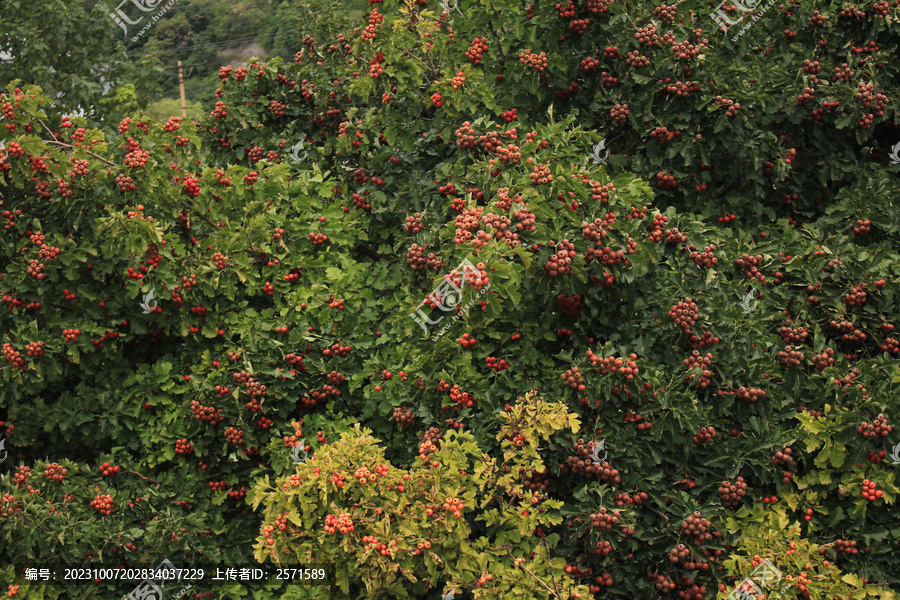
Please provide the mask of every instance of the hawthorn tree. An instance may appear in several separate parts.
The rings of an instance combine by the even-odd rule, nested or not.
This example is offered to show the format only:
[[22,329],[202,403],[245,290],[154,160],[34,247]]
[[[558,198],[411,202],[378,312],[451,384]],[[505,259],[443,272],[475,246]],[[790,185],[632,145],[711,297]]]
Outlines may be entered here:
[[[36,88],[11,84],[0,102],[9,137],[1,158],[4,379],[0,403],[10,457],[3,467],[6,578],[19,557],[155,566],[162,560],[231,564],[319,561],[330,575],[322,585],[250,587],[255,597],[431,597],[453,588],[463,597],[725,597],[767,558],[794,583],[783,597],[890,597],[898,579],[891,508],[897,493],[891,420],[897,413],[898,169],[887,156],[896,127],[897,71],[886,57],[896,36],[896,5],[773,8],[736,42],[710,25],[713,7],[689,2],[658,8],[594,1],[575,6],[479,5],[444,14],[423,3],[371,8],[365,26],[321,42],[309,36],[294,61],[221,68],[215,109],[199,123],[122,120],[114,142],[74,117],[43,113],[49,100]],[[103,599],[129,586],[39,587],[17,580],[15,593]],[[215,589],[216,597],[240,597],[247,592],[237,585]],[[452,557],[429,558],[425,541]],[[812,80],[816,67],[836,76]],[[313,457],[296,466],[299,449]]]

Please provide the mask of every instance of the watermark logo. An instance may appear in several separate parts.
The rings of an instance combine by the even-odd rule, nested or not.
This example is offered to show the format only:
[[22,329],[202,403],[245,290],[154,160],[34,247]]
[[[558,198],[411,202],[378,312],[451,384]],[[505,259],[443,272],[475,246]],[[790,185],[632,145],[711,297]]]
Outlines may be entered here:
[[[301,140],[291,148],[289,155],[290,157],[289,161],[293,164],[300,163],[308,157],[308,150],[304,150],[305,140]],[[300,151],[304,151],[301,157]]]
[[[728,600],[755,600],[763,594],[762,588],[767,588],[773,579],[775,584],[781,583],[782,577],[782,572],[770,561],[767,559],[751,573],[751,577],[743,580],[728,596]],[[786,586],[767,595],[770,600],[774,600],[787,591],[794,584],[789,580]]]
[[[163,597],[163,592],[166,586],[170,583],[179,583],[183,575],[186,574],[187,569],[177,569],[169,559],[164,559],[153,571],[157,578],[155,579],[145,579],[128,595],[128,600],[161,600]],[[175,595],[174,599],[180,598],[193,585],[188,585]],[[156,579],[158,579],[163,583],[158,584]]]
[[0,464],[1,464],[6,461],[7,457],[8,457],[8,453],[5,449],[5,438],[1,440],[0,441],[0,451],[2,451],[2,458],[0,458]]
[[[146,15],[141,15],[135,20],[130,19],[124,11],[122,7],[130,2],[139,8],[138,9],[145,13],[155,10],[163,0],[123,0],[116,8],[114,12],[109,13],[109,17],[118,25],[122,28],[123,32],[128,35],[129,26],[137,25],[143,21]],[[157,13],[151,17],[151,22],[145,24],[137,35],[132,38],[133,42],[139,38],[169,10],[178,0],[169,0]]]
[[[308,456],[308,451],[305,450],[306,444],[305,439],[301,439],[292,449],[291,456],[292,462],[296,465],[300,464],[306,460]],[[301,450],[303,452],[303,456],[301,459],[300,454]]]
[[458,1],[451,6],[449,4],[449,0],[441,0],[440,5],[443,10],[443,14],[449,14],[452,10],[456,10],[460,15],[460,16],[464,16],[460,9],[458,7]]
[[[892,463],[896,465],[900,465],[900,443],[899,443],[893,447],[890,456]],[[2,448],[2,445],[0,445],[0,448]]]
[[[444,276],[443,280],[426,299],[417,306],[415,313],[410,313],[410,317],[423,328],[425,335],[429,335],[428,325],[435,325],[441,322],[447,315],[443,315],[434,321],[423,312],[422,308],[430,299],[434,306],[444,312],[455,311],[450,323],[445,324],[441,331],[431,338],[434,342],[447,332],[452,324],[459,319],[462,313],[472,307],[478,299],[472,298],[463,309],[459,308],[462,298],[462,287],[465,283],[478,278],[480,272],[470,261],[464,260],[453,273]],[[484,296],[490,288],[490,282],[480,290],[480,296]],[[454,273],[459,273],[461,277],[460,286],[454,282]]]
[[[592,462],[596,465],[601,464],[607,460],[608,453],[605,449],[605,439],[598,442],[594,447],[591,453]],[[600,455],[601,450],[603,453],[602,458]]]
[[604,162],[608,157],[610,153],[606,150],[605,143],[605,137],[600,143],[596,144],[593,148],[593,153],[591,157],[592,161],[594,165],[598,165]]
[[143,296],[143,301],[140,305],[143,310],[143,314],[149,314],[153,312],[157,309],[158,303],[154,303],[151,307],[150,302],[155,299],[155,288],[152,288],[148,293]]
[[740,305],[743,310],[745,314],[748,314],[756,309],[758,302],[754,297],[756,291],[751,289],[742,299]]
[[900,164],[900,142],[892,147],[892,150],[889,156],[892,164]]
[[[715,12],[711,17],[719,26],[720,30],[727,33],[731,27],[743,21],[752,12],[756,10],[761,9],[759,13],[752,18],[751,23],[748,23],[738,35],[734,36],[733,41],[735,41],[749,29],[752,24],[761,17],[762,13],[774,4],[774,0],[772,0],[764,7],[759,6],[763,0],[741,0],[741,2],[734,0],[722,0]],[[729,10],[726,10],[726,5],[729,5]]]

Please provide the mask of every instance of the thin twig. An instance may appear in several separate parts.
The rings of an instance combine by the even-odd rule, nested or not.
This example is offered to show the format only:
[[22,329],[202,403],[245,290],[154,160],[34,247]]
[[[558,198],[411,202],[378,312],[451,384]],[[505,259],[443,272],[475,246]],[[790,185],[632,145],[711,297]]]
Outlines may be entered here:
[[[561,600],[561,597],[557,590],[557,593],[551,588],[542,580],[536,576],[533,572],[523,565],[518,566],[530,575],[538,582],[547,589],[547,591],[554,595]],[[508,555],[515,560],[515,558],[510,552]],[[554,584],[555,587],[555,581]]]
[[552,564],[550,558],[550,552],[549,548],[547,544],[546,537],[541,537],[541,545],[544,546],[547,551],[548,566],[555,591],[557,597],[561,599],[561,597],[555,577]]
[[[83,148],[79,148],[79,149],[111,166],[122,168],[121,166],[102,157],[95,153],[90,151]],[[74,150],[75,147],[67,143],[54,140],[46,140],[46,143],[51,144],[57,145],[62,147],[69,148]]]
[[130,471],[126,470],[125,472],[134,474],[140,477],[145,480],[154,482],[155,483],[159,485],[159,481],[146,477],[139,473],[135,471]]
[[670,519],[666,515],[653,508],[649,506],[647,506],[648,510],[662,517],[668,521]]
[[[199,213],[195,216],[197,216],[204,220],[214,228],[218,228],[219,226],[213,222],[207,217],[201,213]],[[184,201],[180,201],[182,206],[193,211],[197,211],[197,209],[193,207]]]

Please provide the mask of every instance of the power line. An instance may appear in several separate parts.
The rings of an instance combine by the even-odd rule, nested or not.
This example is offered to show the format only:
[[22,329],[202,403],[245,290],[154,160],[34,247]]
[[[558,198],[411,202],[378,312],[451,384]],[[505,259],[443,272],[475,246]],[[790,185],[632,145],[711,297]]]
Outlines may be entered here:
[[144,51],[140,50],[127,53],[131,56],[138,56],[144,54],[157,54],[174,53],[208,47],[225,46],[237,43],[248,42],[275,36],[275,38],[281,36],[285,36],[295,33],[290,31],[283,31],[270,34],[263,34],[214,42],[199,44],[173,49],[165,49]]

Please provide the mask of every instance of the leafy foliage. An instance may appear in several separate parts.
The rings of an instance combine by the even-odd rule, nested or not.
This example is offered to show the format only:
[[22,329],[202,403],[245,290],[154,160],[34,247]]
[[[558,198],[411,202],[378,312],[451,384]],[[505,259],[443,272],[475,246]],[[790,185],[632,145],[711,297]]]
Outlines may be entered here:
[[[370,10],[369,24],[324,43],[310,36],[296,59],[221,70],[215,109],[200,123],[121,121],[117,139],[40,112],[49,100],[33,87],[7,88],[15,125],[2,156],[2,326],[5,355],[0,402],[10,456],[6,469],[31,466],[31,473],[3,475],[7,558],[109,556],[116,545],[136,544],[121,560],[153,564],[169,556],[224,561],[316,559],[335,574],[330,596],[431,597],[451,588],[476,597],[492,587],[511,597],[641,597],[659,593],[684,598],[724,597],[749,574],[744,556],[783,556],[794,542],[800,558],[775,561],[815,597],[891,597],[899,577],[893,554],[900,537],[891,516],[898,489],[886,451],[897,437],[885,423],[897,415],[898,167],[888,164],[885,141],[897,132],[894,103],[848,139],[861,83],[896,90],[896,68],[885,59],[896,36],[896,7],[851,24],[821,5],[830,20],[781,39],[779,22],[807,23],[806,7],[779,8],[738,39],[693,33],[707,8],[678,4],[671,21],[643,5],[587,3],[588,29],[582,36],[551,6],[460,6],[466,17],[414,3]],[[818,118],[795,105],[810,57],[827,72],[847,62],[854,76],[816,83],[845,108]],[[404,474],[424,484],[403,493],[351,481],[336,489],[331,477],[388,465],[385,487]],[[642,42],[653,19],[660,38],[697,36],[703,50],[688,61]],[[685,68],[711,89],[657,102],[666,77],[685,78]],[[452,497],[465,503],[461,516],[434,520],[421,512]],[[44,483],[38,471],[48,460],[64,464],[71,480]],[[741,101],[736,114],[710,119],[718,94]],[[489,505],[494,496],[531,501],[546,511],[523,516],[517,504]],[[619,84],[582,70],[585,58],[595,56]],[[344,511],[355,528],[337,537],[324,529]],[[90,503],[99,494],[113,495],[113,514],[101,516]],[[845,57],[844,44],[863,39],[880,49]],[[436,467],[422,467],[422,443],[436,440]],[[264,534],[287,511],[288,522],[270,549]],[[298,445],[317,458],[293,469],[289,456]],[[442,561],[408,554],[429,539]],[[530,391],[553,402],[506,405]],[[626,67],[630,50],[652,59],[645,67]],[[105,461],[123,468],[112,480],[97,470]],[[365,544],[404,544],[386,557]],[[837,540],[858,542],[859,553],[836,552]],[[602,140],[611,154],[599,166],[591,159]],[[54,517],[44,499],[64,504],[66,516]],[[79,597],[110,597],[103,584]],[[225,588],[218,597],[240,597],[244,590]],[[491,544],[512,544],[503,559]],[[79,535],[63,545],[71,521]]]

